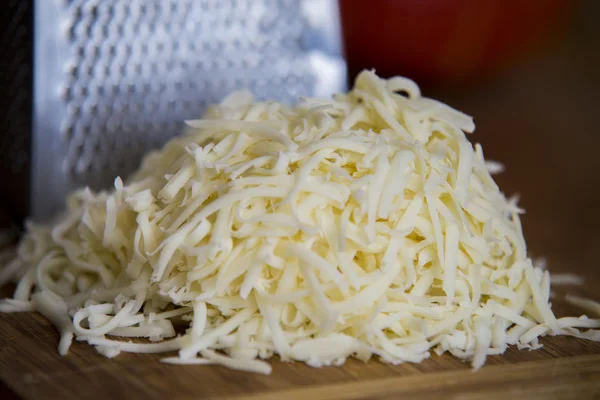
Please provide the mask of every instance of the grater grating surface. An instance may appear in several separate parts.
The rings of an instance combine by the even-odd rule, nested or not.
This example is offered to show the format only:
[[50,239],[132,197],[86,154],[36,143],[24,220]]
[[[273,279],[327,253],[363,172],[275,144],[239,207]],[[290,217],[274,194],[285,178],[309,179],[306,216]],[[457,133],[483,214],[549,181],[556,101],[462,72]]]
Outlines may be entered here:
[[340,56],[339,27],[336,2],[328,0],[262,0],[252,1],[230,0],[61,0],[47,0],[36,3],[35,125],[34,129],[32,207],[33,217],[46,218],[60,207],[68,190],[83,185],[99,188],[108,187],[117,175],[126,175],[138,165],[142,155],[182,130],[182,120],[199,117],[206,106],[238,88],[250,88],[260,99],[271,98],[289,102],[303,94],[326,95],[343,89],[345,84],[345,66]]

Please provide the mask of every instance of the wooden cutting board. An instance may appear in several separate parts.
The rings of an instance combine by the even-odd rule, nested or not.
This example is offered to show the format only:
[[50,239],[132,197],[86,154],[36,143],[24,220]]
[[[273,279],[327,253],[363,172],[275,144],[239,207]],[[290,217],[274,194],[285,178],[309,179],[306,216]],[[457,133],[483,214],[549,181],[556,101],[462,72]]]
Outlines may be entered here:
[[[600,344],[566,337],[551,337],[543,340],[544,349],[533,351],[511,349],[501,356],[490,357],[485,367],[474,374],[468,364],[449,355],[434,356],[420,364],[387,365],[376,360],[365,363],[351,359],[344,366],[314,369],[300,363],[283,363],[275,361],[272,375],[266,376],[229,370],[218,366],[178,366],[162,364],[158,355],[123,354],[112,360],[104,358],[85,343],[75,343],[66,357],[59,356],[56,349],[59,337],[52,325],[38,313],[19,314],[0,314],[0,379],[5,387],[0,390],[0,399],[20,398],[27,399],[156,399],[219,398],[252,399],[357,399],[382,398],[389,399],[436,398],[485,399],[510,397],[515,399],[548,398],[600,398]],[[554,309],[560,314],[577,312],[563,302],[557,300]]]

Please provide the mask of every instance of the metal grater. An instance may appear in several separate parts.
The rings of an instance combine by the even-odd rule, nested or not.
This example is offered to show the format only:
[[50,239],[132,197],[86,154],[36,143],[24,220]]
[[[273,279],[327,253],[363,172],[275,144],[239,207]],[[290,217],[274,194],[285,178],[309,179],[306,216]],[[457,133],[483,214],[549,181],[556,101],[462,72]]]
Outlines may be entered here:
[[[342,59],[337,4],[334,0],[39,0],[34,3],[35,61],[31,149],[20,162],[26,168],[28,155],[32,157],[29,193],[31,215],[37,219],[46,219],[62,207],[66,193],[73,188],[85,185],[101,188],[110,186],[117,175],[125,176],[138,165],[142,155],[182,130],[182,120],[200,117],[206,105],[218,101],[231,91],[240,88],[249,88],[261,99],[272,98],[287,102],[295,101],[299,95],[327,95],[345,88],[346,80],[345,65]],[[21,146],[26,148],[29,138],[25,137]],[[22,129],[26,134],[28,121],[24,121]],[[8,152],[16,153],[9,145]]]

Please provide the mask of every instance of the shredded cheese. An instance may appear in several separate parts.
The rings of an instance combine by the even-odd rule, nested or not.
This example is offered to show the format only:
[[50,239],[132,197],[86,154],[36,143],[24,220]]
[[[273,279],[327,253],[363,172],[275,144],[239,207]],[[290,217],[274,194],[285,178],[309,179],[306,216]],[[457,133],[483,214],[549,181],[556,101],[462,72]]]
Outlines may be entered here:
[[[358,76],[354,90],[330,99],[307,98],[292,107],[274,102],[256,102],[248,92],[236,92],[208,111],[203,119],[188,121],[188,132],[145,158],[139,170],[125,184],[117,177],[113,191],[95,193],[88,189],[73,192],[67,202],[67,213],[51,226],[29,224],[18,249],[1,255],[0,284],[18,282],[13,298],[0,301],[0,312],[40,311],[60,330],[59,352],[65,355],[73,338],[87,342],[108,358],[123,352],[169,353],[163,361],[172,364],[214,364],[267,374],[272,368],[262,360],[278,353],[282,360],[300,360],[312,366],[339,365],[351,356],[365,361],[375,356],[388,363],[420,362],[433,352],[471,359],[474,369],[482,367],[488,354],[501,354],[512,343],[520,348],[540,348],[539,337],[548,334],[565,334],[599,341],[600,321],[586,317],[556,319],[549,304],[551,276],[528,258],[515,199],[506,199],[489,175],[503,170],[499,163],[486,162],[480,145],[472,146],[464,133],[474,131],[472,118],[441,103],[422,97],[417,84],[405,78],[383,80],[368,70]],[[598,302],[572,297],[567,300],[597,314]],[[574,276],[553,277],[554,283],[580,283]],[[152,343],[116,340],[109,337],[148,338]],[[175,325],[186,329],[177,336]]]

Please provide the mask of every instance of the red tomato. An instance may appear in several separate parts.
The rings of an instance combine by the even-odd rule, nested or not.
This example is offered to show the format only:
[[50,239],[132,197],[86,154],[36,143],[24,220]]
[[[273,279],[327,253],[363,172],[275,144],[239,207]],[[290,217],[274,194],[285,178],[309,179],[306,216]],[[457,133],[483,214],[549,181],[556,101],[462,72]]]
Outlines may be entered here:
[[462,80],[484,74],[508,64],[529,51],[567,16],[572,8],[573,1],[564,0],[340,0],[340,6],[346,54],[350,78],[364,68],[375,68],[378,74],[384,76],[403,75],[416,79],[421,83]]

